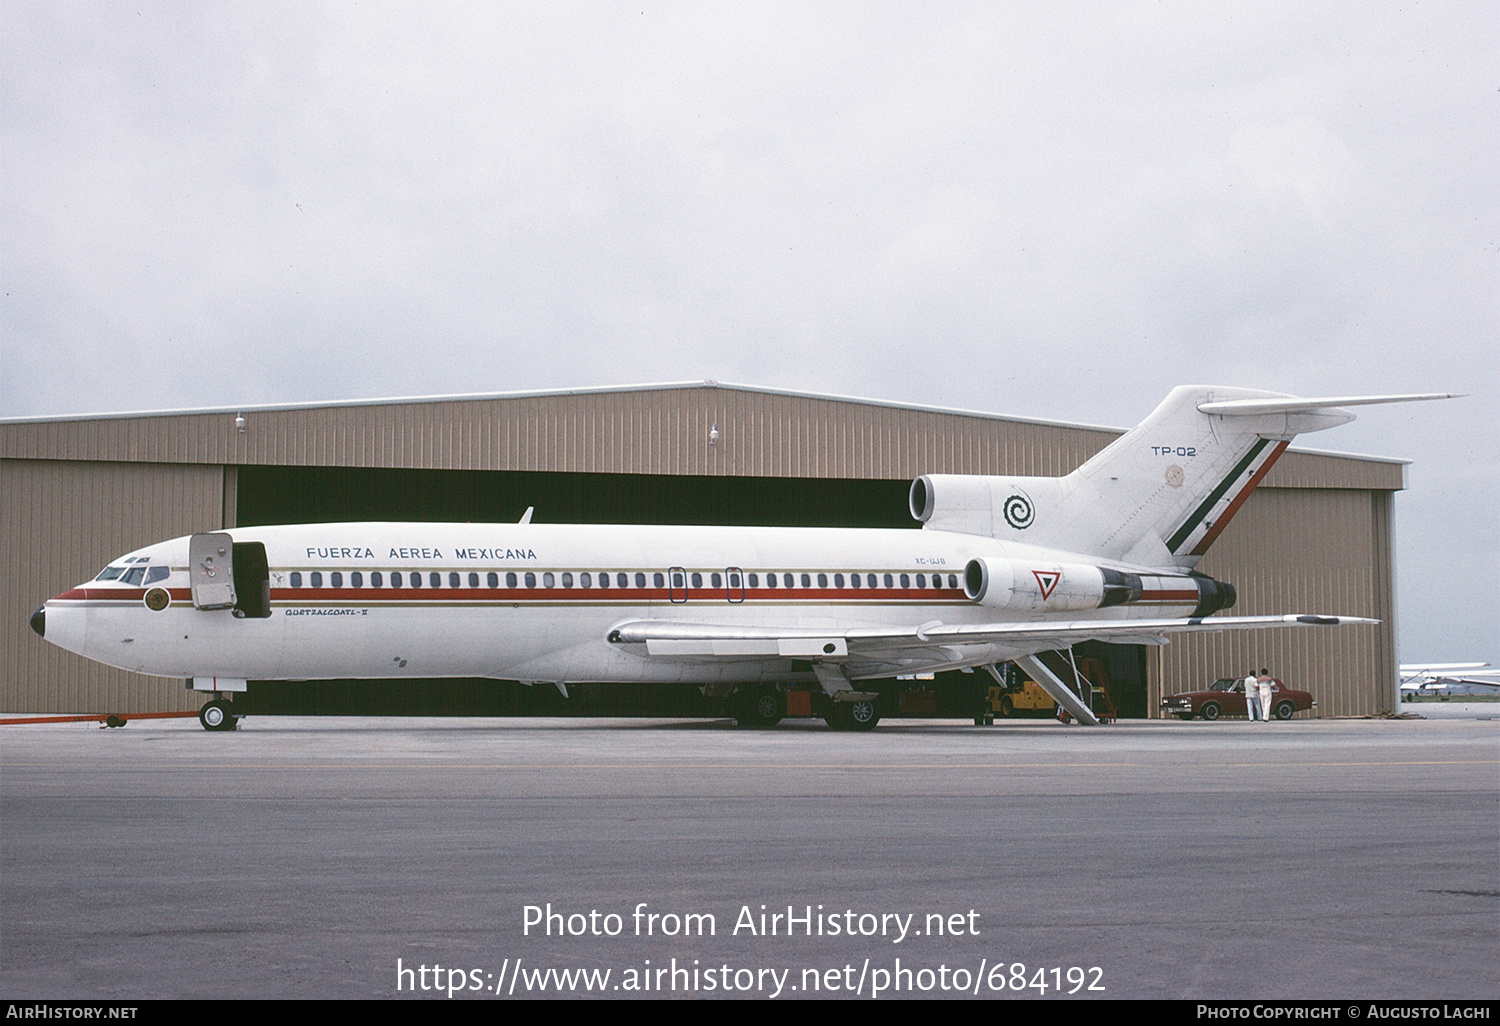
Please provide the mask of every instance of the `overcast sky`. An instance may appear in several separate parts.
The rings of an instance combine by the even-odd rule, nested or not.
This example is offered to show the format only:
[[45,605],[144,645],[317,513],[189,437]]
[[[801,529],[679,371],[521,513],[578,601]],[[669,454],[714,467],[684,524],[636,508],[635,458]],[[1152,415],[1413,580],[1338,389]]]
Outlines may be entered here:
[[1431,391],[1472,393],[1467,400],[1361,410],[1358,423],[1300,440],[1303,446],[1411,459],[1410,489],[1396,499],[1402,660],[1500,660],[1500,11],[1491,0],[1446,3],[702,4],[6,3],[0,9],[0,417],[712,379],[1118,426],[1137,423],[1175,383],[1242,385],[1310,395]]

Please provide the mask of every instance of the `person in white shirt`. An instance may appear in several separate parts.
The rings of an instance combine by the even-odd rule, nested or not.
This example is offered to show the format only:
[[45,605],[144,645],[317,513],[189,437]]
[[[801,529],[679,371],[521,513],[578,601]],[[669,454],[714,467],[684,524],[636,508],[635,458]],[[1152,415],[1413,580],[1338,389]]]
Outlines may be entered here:
[[[1272,716],[1274,686],[1276,682],[1270,675],[1266,668],[1262,668],[1255,682],[1258,689],[1261,713],[1261,718],[1268,721]],[[1247,690],[1250,685],[1247,681]]]
[[1250,720],[1265,719],[1265,713],[1260,701],[1257,676],[1253,673],[1244,678],[1243,687],[1246,702],[1247,716]]

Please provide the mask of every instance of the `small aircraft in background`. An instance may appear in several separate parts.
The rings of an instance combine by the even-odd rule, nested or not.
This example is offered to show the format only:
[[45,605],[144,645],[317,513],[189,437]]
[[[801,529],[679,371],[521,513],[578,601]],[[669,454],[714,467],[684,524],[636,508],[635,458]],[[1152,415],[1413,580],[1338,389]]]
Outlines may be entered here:
[[924,530],[571,525],[515,524],[357,523],[237,528],[164,541],[121,556],[90,580],[48,601],[31,616],[31,627],[48,641],[102,663],[142,673],[190,678],[192,688],[217,694],[200,712],[206,729],[233,729],[236,717],[229,696],[262,679],[487,677],[566,686],[579,683],[696,683],[730,699],[742,724],[770,726],[786,714],[789,695],[837,728],[870,729],[878,719],[878,688],[862,682],[955,669],[984,668],[999,680],[998,664],[1013,660],[1077,720],[1096,724],[1095,714],[1039,656],[1087,640],[1159,646],[1178,633],[1369,624],[1377,621],[1319,613],[1214,616],[1235,604],[1235,588],[1193,569],[1296,435],[1353,421],[1351,406],[1444,398],[1442,394],[1309,399],[1235,387],[1179,386],[1144,421],[1066,476],[922,475],[911,485],[910,510]]
[[1404,700],[1426,697],[1450,698],[1455,697],[1500,697],[1500,670],[1485,670],[1492,665],[1486,661],[1461,663],[1401,664],[1400,697]]

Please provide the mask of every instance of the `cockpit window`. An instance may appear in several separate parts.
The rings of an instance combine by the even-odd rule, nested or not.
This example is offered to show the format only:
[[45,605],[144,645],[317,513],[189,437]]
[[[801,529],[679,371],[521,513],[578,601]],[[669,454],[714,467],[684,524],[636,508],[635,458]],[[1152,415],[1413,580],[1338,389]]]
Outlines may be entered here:
[[100,572],[95,579],[97,581],[105,581],[114,580],[120,577],[125,571],[125,567],[121,566],[109,566]]
[[128,570],[123,576],[122,581],[124,584],[132,586],[139,586],[145,573],[146,568],[143,566],[137,566]]
[[170,576],[170,568],[165,566],[153,566],[148,568],[143,584],[149,585],[165,579]]

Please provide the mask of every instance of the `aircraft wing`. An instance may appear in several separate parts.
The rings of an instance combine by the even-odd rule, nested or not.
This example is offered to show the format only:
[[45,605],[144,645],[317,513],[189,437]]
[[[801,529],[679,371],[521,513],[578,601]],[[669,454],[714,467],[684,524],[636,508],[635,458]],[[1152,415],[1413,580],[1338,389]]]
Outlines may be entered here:
[[1125,644],[1165,645],[1170,635],[1179,633],[1379,623],[1363,617],[1292,614],[1275,616],[1247,616],[946,625],[939,620],[904,628],[866,627],[848,628],[701,623],[661,620],[635,620],[617,625],[607,637],[615,644],[644,645],[648,656],[705,660],[779,657],[818,660],[909,658],[921,649],[946,649],[951,653],[940,662],[959,662],[963,646],[992,645],[1023,647],[1035,651],[1066,648],[1088,639]]

